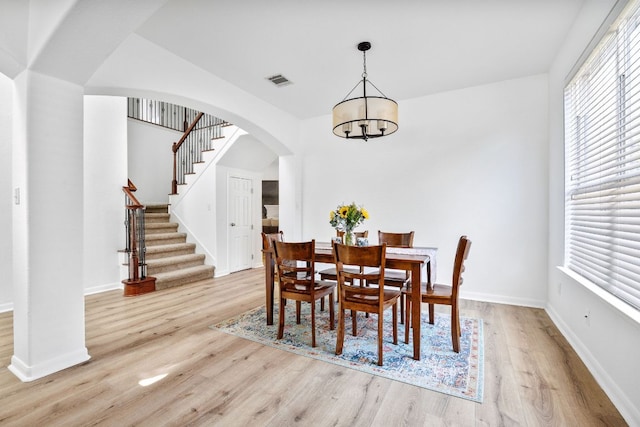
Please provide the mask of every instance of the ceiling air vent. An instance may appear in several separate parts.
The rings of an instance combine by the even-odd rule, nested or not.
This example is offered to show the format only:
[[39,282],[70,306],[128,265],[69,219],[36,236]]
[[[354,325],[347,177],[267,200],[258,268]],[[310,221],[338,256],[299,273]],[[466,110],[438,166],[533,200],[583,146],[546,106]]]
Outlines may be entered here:
[[281,74],[277,74],[270,77],[267,77],[267,79],[277,86],[283,86],[293,83]]

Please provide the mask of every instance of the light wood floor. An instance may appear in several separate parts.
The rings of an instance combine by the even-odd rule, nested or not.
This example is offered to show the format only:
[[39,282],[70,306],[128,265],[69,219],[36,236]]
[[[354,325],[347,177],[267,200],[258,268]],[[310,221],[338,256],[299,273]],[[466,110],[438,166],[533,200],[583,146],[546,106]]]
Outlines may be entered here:
[[[139,425],[306,426],[427,426],[449,425],[472,426],[568,426],[625,425],[624,421],[543,310],[468,301],[463,303],[462,314],[484,319],[485,351],[485,380],[484,403],[480,404],[280,351],[209,329],[210,325],[262,304],[264,296],[262,268],[208,281],[125,299],[119,290],[86,297],[86,344],[92,359],[86,363],[29,383],[22,383],[5,368],[0,369],[0,425],[35,426]],[[0,364],[8,367],[13,352],[12,313],[2,313],[0,317]],[[138,381],[166,374],[163,379],[143,388]]]

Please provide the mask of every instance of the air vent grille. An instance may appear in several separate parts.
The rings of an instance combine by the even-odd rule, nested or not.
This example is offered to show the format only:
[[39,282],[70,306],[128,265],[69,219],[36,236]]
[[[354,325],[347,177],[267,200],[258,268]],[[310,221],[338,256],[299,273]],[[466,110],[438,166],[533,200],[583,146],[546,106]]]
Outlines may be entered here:
[[281,74],[277,74],[266,78],[273,83],[277,86],[283,86],[291,84],[292,82],[286,78],[286,77]]

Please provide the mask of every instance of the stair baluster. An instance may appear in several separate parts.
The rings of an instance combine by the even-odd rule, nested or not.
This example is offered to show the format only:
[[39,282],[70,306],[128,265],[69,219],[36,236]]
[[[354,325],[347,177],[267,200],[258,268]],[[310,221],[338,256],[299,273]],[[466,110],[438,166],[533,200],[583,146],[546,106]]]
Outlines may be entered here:
[[155,278],[146,276],[146,255],[144,207],[133,194],[137,189],[132,182],[128,179],[128,185],[122,188],[125,194],[125,208],[126,250],[128,261],[128,279],[121,281],[124,285],[124,296],[130,296],[139,295],[150,292],[155,291]]

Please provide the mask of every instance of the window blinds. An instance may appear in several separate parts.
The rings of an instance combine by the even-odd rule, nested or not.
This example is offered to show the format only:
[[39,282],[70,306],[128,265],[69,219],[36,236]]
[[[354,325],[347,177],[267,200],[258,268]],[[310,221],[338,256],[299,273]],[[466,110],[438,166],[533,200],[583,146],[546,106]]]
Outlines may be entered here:
[[640,14],[637,1],[633,1],[626,8],[565,89],[565,221],[565,266],[575,272],[640,310]]

